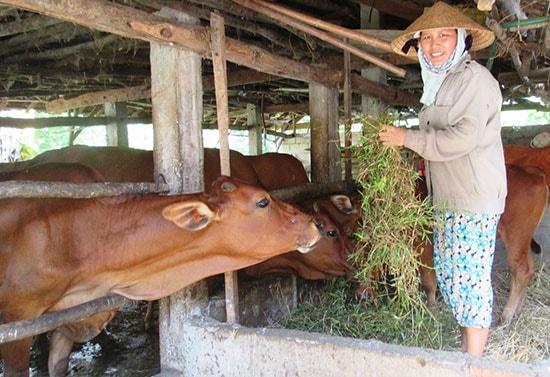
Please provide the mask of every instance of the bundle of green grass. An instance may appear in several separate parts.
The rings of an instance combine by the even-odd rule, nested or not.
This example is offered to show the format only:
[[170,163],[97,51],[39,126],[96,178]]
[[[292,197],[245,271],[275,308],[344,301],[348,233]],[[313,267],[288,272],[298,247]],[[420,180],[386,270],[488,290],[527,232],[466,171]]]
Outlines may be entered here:
[[[387,342],[411,345],[427,345],[417,343],[419,334],[433,347],[442,347],[440,331],[444,326],[427,309],[423,292],[420,287],[419,272],[420,265],[419,256],[422,250],[417,247],[418,241],[426,239],[432,227],[432,210],[427,200],[420,199],[416,192],[416,182],[419,176],[416,155],[396,148],[383,146],[378,137],[380,128],[393,123],[395,119],[387,113],[374,118],[361,115],[354,123],[361,122],[363,130],[360,142],[351,148],[356,181],[359,185],[362,196],[362,222],[355,236],[356,247],[350,258],[356,272],[354,282],[334,279],[325,282],[325,292],[316,299],[317,303],[306,303],[284,320],[283,327],[361,338],[376,338]],[[373,288],[376,301],[356,302],[354,293],[357,283]]]
[[[420,198],[416,190],[419,173],[417,166],[418,156],[411,152],[393,147],[384,147],[379,139],[378,133],[383,126],[394,123],[394,119],[389,114],[383,114],[375,118],[363,116],[359,119],[363,126],[363,134],[359,144],[351,148],[357,167],[357,181],[361,187],[363,216],[361,226],[355,235],[357,247],[350,258],[356,269],[356,278],[360,284],[372,286],[376,294],[387,298],[398,315],[416,310],[424,310],[424,299],[420,288],[419,273],[420,263],[419,256],[423,249],[417,246],[426,239],[432,228],[432,209],[427,199]],[[376,271],[380,273],[373,276]]]

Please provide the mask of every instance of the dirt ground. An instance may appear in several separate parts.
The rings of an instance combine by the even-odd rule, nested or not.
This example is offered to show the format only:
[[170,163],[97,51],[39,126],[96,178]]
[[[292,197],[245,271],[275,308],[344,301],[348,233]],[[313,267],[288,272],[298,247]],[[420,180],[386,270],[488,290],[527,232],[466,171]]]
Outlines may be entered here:
[[[133,302],[120,309],[115,317],[108,325],[105,331],[87,343],[75,345],[70,357],[68,377],[101,377],[105,376],[128,377],[147,377],[152,376],[160,372],[158,325],[152,326],[152,330],[145,330],[143,321],[147,306],[145,302]],[[31,355],[31,377],[48,377],[47,365],[48,349],[48,337],[44,335],[35,338]]]

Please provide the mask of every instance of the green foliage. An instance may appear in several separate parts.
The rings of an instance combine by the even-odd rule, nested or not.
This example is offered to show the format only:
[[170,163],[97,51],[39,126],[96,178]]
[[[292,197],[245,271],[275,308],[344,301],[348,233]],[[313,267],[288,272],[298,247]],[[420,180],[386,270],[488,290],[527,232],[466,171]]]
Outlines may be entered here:
[[363,135],[360,143],[352,148],[353,155],[359,165],[357,180],[361,187],[363,196],[362,203],[363,218],[362,225],[356,234],[357,247],[350,259],[356,268],[356,277],[361,284],[372,285],[377,293],[391,297],[396,303],[394,309],[398,316],[422,308],[424,304],[419,288],[420,284],[418,271],[420,266],[419,256],[422,251],[417,245],[426,238],[431,229],[432,210],[427,201],[418,200],[415,189],[418,174],[412,163],[403,157],[402,150],[391,147],[384,147],[377,136],[380,128],[395,121],[389,114],[384,114],[375,119],[364,117],[359,119],[363,125]]

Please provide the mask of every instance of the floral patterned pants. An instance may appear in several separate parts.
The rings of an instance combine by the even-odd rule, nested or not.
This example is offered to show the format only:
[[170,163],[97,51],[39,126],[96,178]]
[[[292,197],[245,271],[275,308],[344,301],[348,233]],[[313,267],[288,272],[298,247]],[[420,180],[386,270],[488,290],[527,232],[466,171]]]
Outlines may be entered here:
[[451,309],[459,325],[463,327],[469,327],[486,328],[490,327],[492,319],[493,293],[491,282],[491,275],[499,214],[480,214],[465,212],[435,212],[436,219],[434,231],[434,263],[439,288],[446,303]]

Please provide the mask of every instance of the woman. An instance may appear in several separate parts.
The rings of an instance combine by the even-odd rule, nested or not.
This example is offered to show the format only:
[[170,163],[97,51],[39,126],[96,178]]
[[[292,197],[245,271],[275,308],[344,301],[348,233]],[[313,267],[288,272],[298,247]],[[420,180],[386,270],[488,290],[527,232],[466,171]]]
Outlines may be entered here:
[[419,114],[419,130],[410,130],[387,125],[379,133],[380,140],[387,146],[406,147],[416,152],[426,160],[426,178],[435,209],[436,219],[434,229],[434,262],[440,290],[446,303],[452,310],[460,328],[463,350],[472,355],[481,356],[487,342],[492,316],[493,293],[491,283],[491,273],[498,220],[504,209],[506,190],[506,174],[500,130],[500,113],[502,98],[498,83],[487,69],[470,59],[468,51],[485,48],[494,41],[493,33],[479,25],[448,4],[439,2],[427,10],[391,43],[392,49],[400,54],[417,55],[421,68],[423,83],[422,108]]

